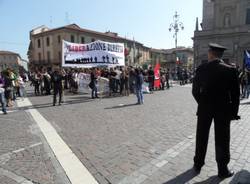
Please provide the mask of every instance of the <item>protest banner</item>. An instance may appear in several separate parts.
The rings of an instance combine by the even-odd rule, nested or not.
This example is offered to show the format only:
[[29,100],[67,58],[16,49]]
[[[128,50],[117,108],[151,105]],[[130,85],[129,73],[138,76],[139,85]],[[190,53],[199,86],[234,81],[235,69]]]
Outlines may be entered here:
[[[91,80],[90,74],[83,73],[79,73],[78,75],[78,79],[79,83],[78,92],[83,93],[91,93],[91,89],[89,88],[89,84]],[[97,84],[97,90],[99,94],[105,95],[109,94],[109,80],[105,78],[101,77],[99,77],[97,81],[98,81]]]
[[65,41],[62,42],[62,66],[65,67],[89,68],[93,67],[104,66],[108,66],[112,67],[119,66],[124,66],[125,64],[125,58],[124,51],[125,53],[124,44],[122,43],[114,43],[99,41],[100,40],[87,44],[83,44],[73,43]]
[[78,84],[79,82],[78,86],[79,84],[78,88],[78,92],[83,93],[90,93],[91,91],[90,87],[89,89],[89,84],[91,80],[90,78],[90,74],[80,73],[78,75]]
[[142,92],[148,94],[150,93],[149,88],[149,83],[145,82],[144,82],[142,86]]

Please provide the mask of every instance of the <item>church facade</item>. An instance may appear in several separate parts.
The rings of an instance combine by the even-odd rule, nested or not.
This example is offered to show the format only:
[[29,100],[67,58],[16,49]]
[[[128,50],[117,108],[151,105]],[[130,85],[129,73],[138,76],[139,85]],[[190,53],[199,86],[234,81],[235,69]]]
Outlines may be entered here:
[[250,0],[203,0],[203,19],[201,25],[201,30],[199,30],[198,19],[197,21],[193,39],[194,41],[194,62],[196,67],[202,63],[207,61],[208,43],[214,42],[225,46],[229,49],[225,53],[223,58],[225,62],[234,63],[240,67],[244,66],[243,65],[244,53],[245,50],[250,50]]

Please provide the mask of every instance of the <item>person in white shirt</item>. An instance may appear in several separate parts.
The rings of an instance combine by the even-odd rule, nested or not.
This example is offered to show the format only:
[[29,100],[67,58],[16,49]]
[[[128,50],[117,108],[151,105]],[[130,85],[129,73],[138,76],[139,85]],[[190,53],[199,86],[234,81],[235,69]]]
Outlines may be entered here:
[[24,82],[22,77],[20,75],[17,80],[18,80],[19,90],[20,97],[23,99],[25,95],[25,82]]
[[121,71],[117,68],[116,67],[115,74],[116,72],[115,81],[115,92],[118,92],[118,90],[120,86],[120,85]]

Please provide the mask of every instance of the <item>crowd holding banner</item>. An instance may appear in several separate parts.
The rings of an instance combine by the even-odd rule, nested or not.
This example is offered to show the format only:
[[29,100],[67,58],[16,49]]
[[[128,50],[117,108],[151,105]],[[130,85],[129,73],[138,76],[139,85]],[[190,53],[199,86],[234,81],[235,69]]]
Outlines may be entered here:
[[[17,95],[23,97],[24,95],[24,81],[30,80],[31,84],[30,85],[34,87],[34,93],[36,96],[43,95],[49,95],[53,94],[53,105],[56,105],[57,101],[57,97],[59,94],[59,106],[64,100],[64,92],[76,94],[79,93],[91,93],[93,98],[97,98],[100,93],[103,96],[128,96],[132,93],[138,97],[138,104],[143,104],[144,99],[142,93],[152,93],[155,89],[162,90],[170,87],[169,80],[171,75],[173,79],[175,74],[173,74],[170,70],[161,68],[159,63],[155,66],[154,70],[151,65],[147,70],[131,66],[125,66],[124,44],[118,43],[112,43],[100,41],[96,41],[88,44],[80,44],[63,41],[62,64],[62,68],[53,68],[53,70],[49,70],[45,67],[38,68],[28,73],[28,76],[15,74],[11,69],[3,72],[0,78],[0,100],[2,104],[3,110],[6,114],[6,106],[11,107]],[[94,95],[93,94],[95,90],[99,93]],[[182,75],[180,72],[177,76]],[[182,79],[186,79],[184,76]]]
[[[140,68],[129,66],[130,67],[125,66],[125,53],[124,44],[120,43],[112,43],[100,41],[99,40],[94,42],[86,44],[71,43],[66,41],[62,42],[62,68],[60,72],[45,71],[37,71],[31,75],[32,83],[34,86],[36,95],[42,94],[46,91],[45,95],[49,95],[53,85],[58,85],[56,81],[53,82],[54,74],[58,79],[63,79],[64,82],[63,89],[69,89],[69,92],[76,93],[91,93],[91,98],[99,98],[98,94],[102,94],[104,96],[112,96],[118,94],[127,96],[131,93],[135,93],[138,98],[138,103],[143,104],[143,98],[142,93],[151,93],[156,89],[164,90],[166,86],[169,89],[169,79],[171,74],[169,70],[165,70],[161,68],[160,63],[157,63],[154,69],[150,66],[146,71]],[[181,83],[186,83],[188,75],[184,76],[183,72],[179,72],[178,77],[183,75]],[[62,94],[59,89],[52,89],[54,90],[59,91],[59,104],[61,104]],[[54,105],[56,101],[55,93],[54,96]]]
[[[110,67],[125,66],[125,58],[124,54],[125,50],[124,48],[124,44],[120,43],[114,43],[99,41],[99,40],[88,44],[84,44],[72,43],[65,41],[63,41],[63,57],[62,66],[65,67],[89,68],[104,66]],[[90,74],[84,73],[79,73],[76,80],[78,84],[78,92],[86,93],[90,93],[90,88],[89,84],[91,81]],[[110,84],[109,79],[103,77],[98,78],[97,89],[99,93],[110,94]],[[149,92],[148,84],[147,86],[146,82],[143,86],[143,92]],[[160,79],[156,80],[160,82]],[[159,88],[159,85],[155,86]],[[113,90],[116,91],[118,90]]]
[[[53,105],[55,105],[57,101],[56,97],[59,93],[59,106],[64,100],[63,96],[65,90],[72,94],[83,93],[92,94],[92,98],[98,97],[99,93],[102,97],[109,96],[128,96],[132,93],[138,95],[138,103],[143,104],[143,98],[142,93],[153,93],[154,89],[163,90],[170,87],[169,80],[175,80],[179,81],[181,86],[191,81],[192,83],[193,72],[180,68],[176,70],[162,69],[158,61],[154,67],[150,66],[146,69],[139,68],[131,66],[125,66],[124,49],[124,44],[116,43],[110,43],[101,41],[97,41],[87,44],[79,44],[63,41],[63,54],[62,68],[53,69],[54,71],[48,70],[45,68],[41,68],[34,71],[30,72],[28,76],[24,73],[16,72],[10,69],[1,72],[0,81],[0,101],[2,105],[2,111],[7,114],[6,107],[11,107],[17,96],[21,97],[25,96],[24,81],[31,80],[31,86],[34,86],[34,95],[54,95],[53,101]],[[245,50],[244,65],[243,70],[238,69],[242,98],[248,98],[250,94],[250,52]],[[93,90],[97,90],[97,94],[93,97]],[[93,79],[94,81],[94,88],[93,85]]]

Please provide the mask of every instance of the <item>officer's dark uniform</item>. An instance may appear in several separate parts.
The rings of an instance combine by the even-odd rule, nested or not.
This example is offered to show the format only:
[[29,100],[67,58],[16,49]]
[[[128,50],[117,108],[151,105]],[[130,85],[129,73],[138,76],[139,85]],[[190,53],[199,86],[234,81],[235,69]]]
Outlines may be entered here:
[[[227,166],[230,160],[230,121],[239,117],[238,114],[240,91],[236,69],[226,64],[220,59],[216,59],[216,60],[203,64],[197,69],[195,77],[194,77],[192,93],[194,97],[198,104],[198,109],[197,113],[198,119],[197,125],[196,142],[196,148],[194,160],[194,166],[199,169],[203,166],[207,149],[208,139],[210,127],[213,119],[214,120],[215,136],[216,159],[218,167],[219,176],[221,175],[227,177],[229,176]],[[217,44],[210,44],[210,49],[214,49],[221,50],[223,54],[225,48]]]

